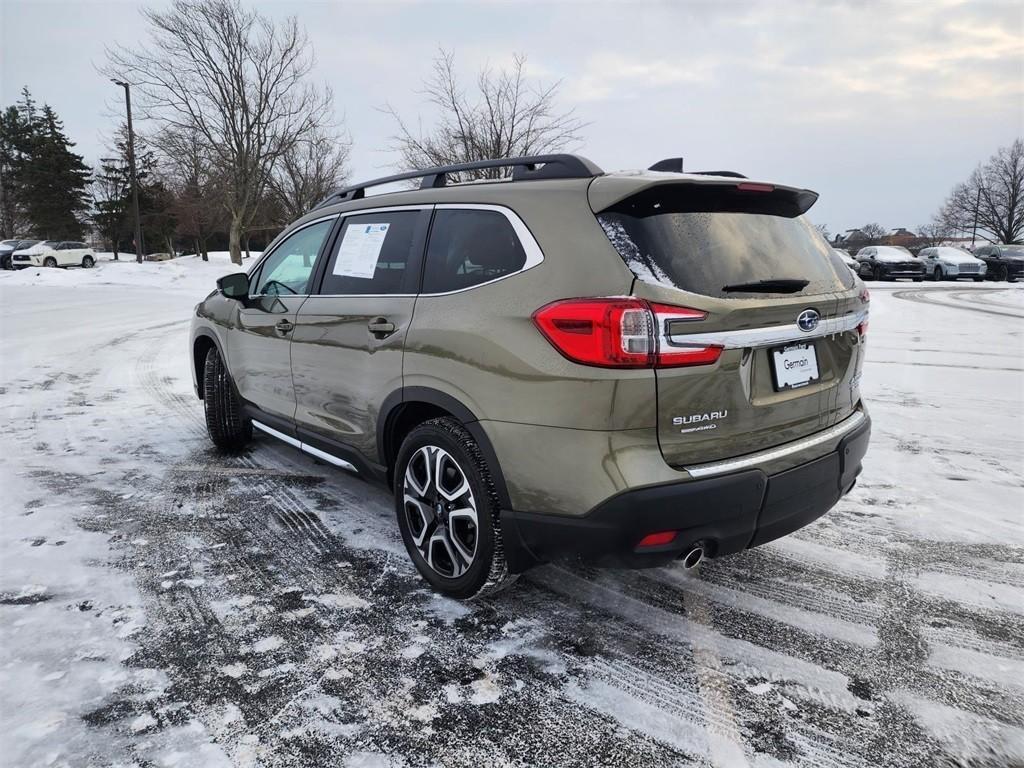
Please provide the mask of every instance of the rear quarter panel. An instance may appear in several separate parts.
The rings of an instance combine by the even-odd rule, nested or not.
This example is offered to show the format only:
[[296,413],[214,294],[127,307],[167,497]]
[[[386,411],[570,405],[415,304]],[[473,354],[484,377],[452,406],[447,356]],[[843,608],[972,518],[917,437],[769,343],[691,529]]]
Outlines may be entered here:
[[482,186],[469,202],[501,204],[519,214],[545,255],[542,264],[497,282],[446,295],[420,295],[405,346],[404,385],[434,388],[463,402],[480,419],[593,430],[617,430],[655,426],[655,380],[652,370],[614,370],[583,366],[568,361],[548,343],[532,322],[532,313],[550,302],[567,298],[628,295],[633,278],[607,239],[589,207],[583,183],[573,182],[563,185],[547,184],[531,188],[529,182],[507,187],[490,201]]

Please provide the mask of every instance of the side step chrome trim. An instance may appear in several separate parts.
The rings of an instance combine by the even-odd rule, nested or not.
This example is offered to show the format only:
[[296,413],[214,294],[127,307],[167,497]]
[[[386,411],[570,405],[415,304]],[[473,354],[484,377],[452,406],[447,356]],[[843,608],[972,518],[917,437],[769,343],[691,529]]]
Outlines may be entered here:
[[857,411],[845,420],[825,430],[810,436],[781,446],[756,453],[740,458],[708,463],[684,468],[693,478],[705,478],[729,473],[750,468],[791,455],[838,438],[854,430],[864,422],[866,417],[863,411]]
[[256,420],[251,420],[252,426],[274,437],[315,457],[325,461],[335,466],[358,473],[357,468],[352,464],[342,459],[332,455],[272,428]]
[[726,349],[738,349],[755,347],[774,346],[844,333],[855,329],[869,317],[866,310],[841,316],[823,319],[813,331],[803,332],[795,323],[784,325],[729,331],[716,331],[700,333],[673,333],[667,337],[669,345],[708,345],[721,346]]

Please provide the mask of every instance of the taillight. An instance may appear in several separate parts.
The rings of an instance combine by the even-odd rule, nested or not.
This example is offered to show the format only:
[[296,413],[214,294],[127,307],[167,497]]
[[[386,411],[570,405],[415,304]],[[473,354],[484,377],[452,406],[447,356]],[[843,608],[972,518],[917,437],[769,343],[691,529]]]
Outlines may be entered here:
[[709,364],[717,361],[723,348],[714,346],[678,344],[670,339],[672,323],[699,321],[707,316],[702,311],[668,305],[656,304],[633,298],[562,299],[534,312],[533,319],[539,330],[561,354],[572,361],[587,365],[616,368],[674,367]]

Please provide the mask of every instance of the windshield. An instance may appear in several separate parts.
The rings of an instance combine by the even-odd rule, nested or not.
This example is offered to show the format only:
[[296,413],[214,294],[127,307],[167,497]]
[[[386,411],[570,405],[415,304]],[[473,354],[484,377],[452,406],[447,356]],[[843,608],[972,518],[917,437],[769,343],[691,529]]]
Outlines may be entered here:
[[663,284],[702,295],[721,297],[743,296],[743,292],[729,287],[763,281],[793,280],[808,281],[801,292],[810,295],[848,288],[853,284],[849,270],[806,219],[755,213],[725,212],[683,212],[638,216],[616,212],[604,212],[598,218],[610,240],[633,273],[642,281]]

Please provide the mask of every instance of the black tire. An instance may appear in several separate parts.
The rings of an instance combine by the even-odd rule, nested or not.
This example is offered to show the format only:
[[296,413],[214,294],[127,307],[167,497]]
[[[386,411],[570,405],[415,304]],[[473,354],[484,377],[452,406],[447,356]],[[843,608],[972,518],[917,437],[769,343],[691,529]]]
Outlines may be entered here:
[[93,268],[95,262],[92,256],[87,255],[83,257],[81,267],[88,269]]
[[977,276],[973,278],[974,283],[975,282],[982,282],[986,279],[985,278],[980,276]]
[[11,255],[8,255],[0,258],[0,269],[5,270],[13,270],[13,261]]
[[912,277],[912,281],[915,282],[922,282],[923,280],[923,276],[919,277]]
[[[408,553],[423,578],[438,592],[457,599],[467,599],[492,595],[504,590],[515,581],[516,575],[510,573],[504,556],[500,520],[500,506],[490,471],[476,442],[462,424],[452,418],[442,417],[425,422],[413,429],[403,442],[396,461],[393,486],[397,520]],[[454,469],[460,471],[468,485],[476,515],[473,557],[460,576],[444,575],[430,565],[415,543],[417,535],[422,540],[428,535],[427,526],[432,525],[431,531],[437,531],[438,519],[428,522],[421,519],[420,531],[414,535],[414,523],[409,516],[416,513],[416,505],[407,505],[405,494],[407,485],[406,474],[412,461],[424,451],[431,449],[441,449],[453,462]],[[424,545],[430,549],[429,541]]]
[[244,416],[241,405],[226,367],[221,358],[217,349],[213,347],[208,351],[204,365],[203,378],[204,407],[207,428],[210,438],[217,447],[232,452],[240,450],[252,439],[252,422]]
[[872,279],[876,281],[881,281],[883,278],[882,271],[881,267],[876,265],[872,272]]
[[57,261],[53,256],[44,258],[43,267],[48,268],[55,268],[58,266]]
[[1002,265],[997,268],[996,275],[996,280],[1009,282],[1010,280],[1008,268],[1004,265]]
[[933,281],[938,282],[942,281],[943,279],[941,268],[937,267],[934,270],[932,275]]

